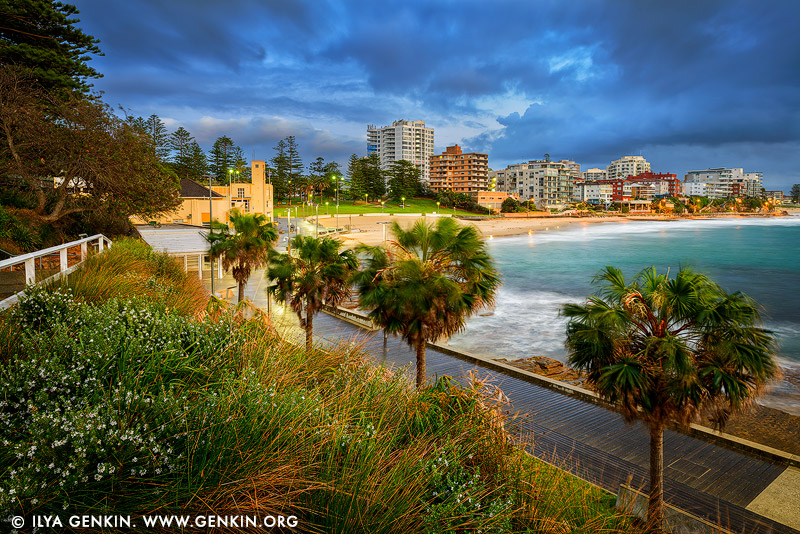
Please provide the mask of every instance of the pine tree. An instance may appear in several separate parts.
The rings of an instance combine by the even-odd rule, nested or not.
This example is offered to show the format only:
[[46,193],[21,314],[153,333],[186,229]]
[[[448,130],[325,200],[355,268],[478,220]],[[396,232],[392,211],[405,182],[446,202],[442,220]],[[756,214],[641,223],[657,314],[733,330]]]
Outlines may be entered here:
[[282,199],[288,197],[288,169],[289,165],[286,153],[287,151],[286,141],[282,138],[274,149],[277,153],[271,160],[271,182],[273,186],[274,196],[277,199]]
[[375,152],[362,159],[365,178],[366,187],[369,198],[380,198],[386,195],[386,174],[381,168],[380,158]]
[[389,196],[395,200],[399,200],[403,197],[409,199],[419,194],[421,170],[410,162],[405,160],[399,160],[392,163],[390,170],[388,171],[389,181]]
[[189,170],[191,166],[190,155],[190,146],[194,140],[193,136],[184,128],[181,126],[169,136],[169,146],[172,152],[172,164],[178,176],[186,179],[189,175]]
[[169,157],[171,147],[170,144],[170,139],[167,133],[167,129],[162,120],[157,115],[153,114],[145,121],[146,127],[146,133],[150,140],[156,155],[161,161],[166,162]]
[[86,63],[91,59],[88,54],[103,55],[97,45],[100,41],[73,25],[80,21],[75,17],[79,12],[76,6],[50,0],[0,0],[0,42],[2,46],[2,64],[13,65],[29,70],[40,87],[48,90],[89,92],[91,85],[86,80],[90,78],[99,78],[103,76]]
[[286,155],[288,167],[289,195],[291,195],[296,189],[299,184],[302,173],[303,165],[302,160],[299,155],[298,147],[294,136],[288,136],[285,138],[286,142]]
[[349,159],[348,166],[349,190],[352,198],[355,199],[363,198],[367,192],[366,181],[361,161],[356,154],[352,154]]
[[189,146],[188,154],[189,177],[195,180],[202,180],[207,181],[208,168],[208,164],[205,152],[202,149],[197,142],[192,142]]
[[208,157],[210,172],[216,183],[220,185],[228,183],[229,178],[228,174],[233,165],[234,147],[233,141],[228,136],[220,136],[214,143]]

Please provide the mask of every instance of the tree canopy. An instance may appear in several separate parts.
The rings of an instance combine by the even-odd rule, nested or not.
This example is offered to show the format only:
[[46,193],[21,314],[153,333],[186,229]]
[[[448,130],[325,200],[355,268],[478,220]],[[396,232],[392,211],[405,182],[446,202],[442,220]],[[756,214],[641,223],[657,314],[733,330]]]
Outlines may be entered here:
[[0,52],[0,64],[18,66],[29,70],[36,81],[43,89],[77,91],[87,93],[92,85],[86,80],[103,76],[87,64],[90,59],[89,54],[103,55],[98,46],[99,41],[75,26],[79,19],[73,17],[80,12],[75,6],[56,1],[40,0],[0,0]]
[[0,125],[4,140],[0,148],[0,174],[8,187],[32,198],[32,207],[26,212],[42,222],[53,223],[72,213],[103,212],[119,217],[137,215],[148,217],[174,209],[179,203],[177,179],[161,165],[146,137],[128,122],[115,117],[108,106],[98,100],[41,88],[30,75],[14,67],[0,66]]
[[461,226],[450,218],[440,218],[434,226],[420,219],[406,231],[394,222],[390,228],[395,238],[385,247],[372,247],[362,246],[359,250],[367,259],[363,270],[355,275],[354,280],[359,292],[361,306],[370,310],[370,319],[390,333],[399,334],[417,353],[417,385],[422,386],[425,381],[425,347],[427,342],[451,336],[464,328],[466,318],[485,306],[492,306],[500,280],[492,259],[474,226]]
[[269,291],[281,302],[286,302],[297,315],[300,323],[306,333],[306,346],[309,350],[312,346],[313,326],[313,316],[324,306],[339,306],[349,295],[349,282],[351,275],[358,267],[358,262],[355,254],[351,249],[340,251],[341,241],[327,237],[319,238],[298,235],[291,242],[293,253],[273,255],[267,275],[276,281],[275,285],[269,287]]
[[686,425],[708,412],[713,422],[722,427],[732,411],[739,410],[751,403],[778,371],[774,358],[775,342],[773,334],[761,327],[757,303],[740,293],[729,293],[702,274],[683,267],[672,279],[650,267],[643,270],[629,284],[619,269],[608,266],[596,277],[600,290],[584,304],[566,304],[562,313],[568,318],[566,343],[570,365],[588,372],[589,381],[601,396],[617,406],[626,419],[641,419],[650,427],[650,498],[648,514],[652,527],[660,528],[663,518],[663,430],[670,422]]

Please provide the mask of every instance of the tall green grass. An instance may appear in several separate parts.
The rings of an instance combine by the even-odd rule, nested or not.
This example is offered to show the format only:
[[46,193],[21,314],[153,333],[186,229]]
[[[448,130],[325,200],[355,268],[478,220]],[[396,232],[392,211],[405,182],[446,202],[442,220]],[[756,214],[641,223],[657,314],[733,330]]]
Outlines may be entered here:
[[176,260],[164,253],[154,252],[144,241],[127,238],[115,241],[113,247],[100,254],[91,255],[79,269],[64,278],[50,282],[48,286],[51,290],[68,289],[79,300],[90,303],[101,303],[113,298],[126,300],[140,298],[167,307],[176,314],[198,316],[206,310],[208,296],[201,283],[196,277],[187,274]]
[[[105,301],[96,283],[32,290],[12,312],[0,318],[0,503],[5,515],[106,513],[139,515],[155,513],[297,515],[300,532],[632,532],[631,520],[612,510],[608,495],[521,453],[512,443],[507,420],[493,390],[476,380],[464,387],[446,378],[418,391],[404,374],[367,363],[358,349],[345,345],[329,350],[305,350],[282,341],[262,315],[249,319],[232,310],[198,318],[193,310],[175,314],[181,292],[159,293],[155,302],[113,294]],[[158,277],[168,280],[175,275],[168,266]],[[111,262],[131,263],[103,254]]]

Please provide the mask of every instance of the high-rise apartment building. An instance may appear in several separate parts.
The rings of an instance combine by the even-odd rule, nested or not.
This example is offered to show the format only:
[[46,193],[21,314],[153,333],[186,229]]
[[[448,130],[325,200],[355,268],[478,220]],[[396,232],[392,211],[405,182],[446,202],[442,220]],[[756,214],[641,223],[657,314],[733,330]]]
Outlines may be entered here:
[[760,197],[762,186],[762,172],[756,172],[745,173],[742,168],[714,168],[701,171],[690,171],[685,176],[683,188],[685,194],[696,194],[702,191],[703,195],[712,198],[745,197]]
[[612,162],[607,168],[607,179],[625,178],[628,176],[635,176],[646,172],[650,172],[652,166],[641,156],[625,156]]
[[496,179],[497,190],[518,194],[521,201],[533,200],[539,208],[550,208],[563,207],[572,202],[580,201],[580,195],[575,183],[581,179],[580,164],[573,161],[567,160],[552,161],[547,157],[543,160],[533,160],[523,163],[510,165],[503,170],[489,172],[490,180]]
[[488,191],[488,154],[482,153],[462,153],[461,146],[455,145],[446,148],[444,153],[430,157],[430,188],[435,193],[442,192],[448,190],[458,193],[465,193],[477,198],[478,191]]
[[434,152],[434,128],[427,128],[424,121],[407,121],[402,119],[394,122],[391,126],[377,127],[373,125],[367,125],[367,154],[377,153],[381,162],[381,169],[388,170],[393,162],[401,160],[407,160],[419,168],[421,172],[421,181],[427,184],[430,180],[429,162]]
[[592,168],[585,171],[581,173],[582,179],[585,181],[590,181],[603,180],[607,179],[608,175],[606,169]]

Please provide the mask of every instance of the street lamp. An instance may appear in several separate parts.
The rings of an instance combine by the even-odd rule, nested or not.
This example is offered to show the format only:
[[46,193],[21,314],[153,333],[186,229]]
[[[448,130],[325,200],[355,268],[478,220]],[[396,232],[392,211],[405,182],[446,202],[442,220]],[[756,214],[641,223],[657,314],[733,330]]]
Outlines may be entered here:
[[365,193],[365,206],[368,202],[368,193]]
[[402,203],[403,210],[405,207],[405,197],[401,197]]
[[[211,176],[209,173],[208,177],[209,181],[209,224],[209,234],[212,230],[213,212],[213,205],[212,198],[213,194],[211,186]],[[213,297],[214,291],[214,261],[213,256],[209,255],[211,271],[210,273],[211,287],[211,293]],[[203,265],[201,260],[199,267],[202,276]]]
[[384,212],[384,208],[385,202],[384,200],[381,200],[381,205],[382,213]]
[[336,203],[338,209],[339,203],[339,184],[340,178],[335,175],[332,177],[336,184]]
[[327,201],[325,202],[326,206],[326,215],[329,215],[329,201]]
[[437,215],[439,214],[440,204],[440,202],[438,201],[436,202],[437,206]]

